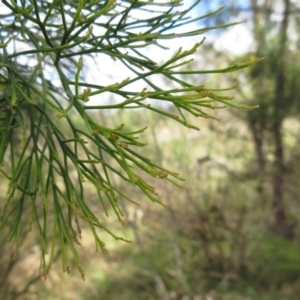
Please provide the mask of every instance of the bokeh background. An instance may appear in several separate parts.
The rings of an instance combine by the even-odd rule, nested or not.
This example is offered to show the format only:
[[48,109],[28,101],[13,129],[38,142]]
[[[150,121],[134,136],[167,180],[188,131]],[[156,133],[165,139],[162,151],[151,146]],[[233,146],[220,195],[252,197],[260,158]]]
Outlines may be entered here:
[[[114,232],[134,243],[130,244],[115,240],[103,231],[103,238],[109,253],[96,252],[92,235],[83,225],[81,235],[79,251],[86,278],[84,283],[74,267],[69,275],[62,272],[58,252],[56,262],[46,280],[38,273],[40,252],[34,232],[27,233],[20,242],[19,256],[13,260],[14,245],[7,244],[0,235],[0,299],[7,300],[24,299],[49,299],[161,300],[300,300],[300,134],[300,83],[300,3],[295,0],[254,0],[210,1],[204,0],[194,10],[195,14],[204,14],[223,5],[225,9],[217,15],[200,21],[207,26],[245,20],[242,24],[225,29],[214,30],[205,34],[207,41],[194,58],[199,68],[208,69],[222,68],[257,57],[265,58],[254,67],[225,75],[194,76],[188,79],[211,88],[226,88],[239,84],[238,88],[225,92],[235,97],[238,104],[259,105],[256,110],[246,111],[230,109],[214,111],[215,120],[195,119],[191,122],[201,128],[199,132],[188,129],[159,115],[142,112],[98,112],[104,124],[117,126],[123,122],[128,130],[149,126],[140,138],[149,144],[140,151],[159,164],[178,172],[185,178],[184,190],[153,178],[153,183],[168,208],[150,202],[135,188],[120,182],[118,188],[129,193],[141,205],[137,206],[121,200],[121,204],[125,213],[125,228],[116,220],[114,213],[109,211],[109,218],[103,212],[103,222]],[[102,214],[97,196],[91,190],[87,200]],[[5,188],[0,186],[2,202],[5,198]],[[164,107],[171,111],[173,107]]]

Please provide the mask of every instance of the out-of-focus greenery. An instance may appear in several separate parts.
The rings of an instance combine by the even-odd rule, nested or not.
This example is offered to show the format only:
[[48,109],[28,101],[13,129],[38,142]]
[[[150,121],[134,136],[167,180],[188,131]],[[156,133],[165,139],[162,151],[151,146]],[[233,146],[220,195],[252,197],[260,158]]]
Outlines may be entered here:
[[[257,171],[257,161],[250,132],[242,118],[243,114],[215,113],[220,122],[189,118],[189,122],[200,128],[201,132],[189,131],[175,122],[146,113],[141,114],[133,111],[126,114],[119,111],[108,114],[95,106],[95,113],[89,116],[100,120],[102,128],[117,128],[121,124],[126,124],[126,131],[131,132],[141,125],[141,118],[149,128],[140,132],[140,139],[150,144],[135,152],[167,168],[178,172],[186,178],[185,189],[177,189],[166,185],[164,181],[151,178],[148,183],[155,186],[160,199],[165,199],[166,208],[147,202],[145,196],[112,172],[111,181],[114,187],[128,195],[140,205],[135,206],[121,199],[118,208],[124,212],[124,220],[126,227],[122,228],[113,218],[101,218],[103,228],[109,228],[118,236],[134,241],[134,245],[121,244],[103,230],[99,230],[106,244],[109,255],[95,255],[94,237],[82,220],[76,229],[78,240],[84,247],[79,247],[79,256],[85,258],[83,262],[88,275],[84,285],[77,277],[67,277],[61,273],[61,265],[57,263],[46,282],[41,281],[42,274],[37,274],[40,254],[49,262],[49,253],[38,247],[39,239],[27,230],[15,226],[18,237],[19,257],[14,259],[15,249],[11,244],[1,248],[0,289],[0,299],[8,300],[13,299],[123,299],[232,300],[299,299],[300,289],[299,239],[300,235],[299,212],[299,171],[295,166],[299,165],[299,121],[288,114],[282,123],[282,133],[285,149],[285,161],[288,172],[282,174],[285,181],[284,189],[286,218],[292,226],[293,235],[280,234],[271,224],[273,188],[271,179],[275,171],[268,167],[262,177]],[[103,208],[99,204],[99,196],[87,182],[84,200],[88,202],[92,211],[103,214]],[[77,132],[86,132],[86,122],[77,115],[70,116]],[[174,115],[174,107],[157,105],[154,92],[152,96],[157,108],[168,115]],[[188,68],[172,72],[189,81],[193,73]],[[211,77],[208,86],[221,82],[228,86],[232,79]],[[266,146],[266,160],[271,166],[274,161],[274,153]],[[254,76],[259,87],[260,81],[255,74],[258,68],[241,77],[245,79],[250,74]],[[27,182],[33,183],[26,172],[21,188],[26,187]],[[217,54],[212,47],[205,47],[211,58]],[[115,161],[107,155],[106,163],[115,167]],[[80,61],[73,71],[79,80]],[[109,217],[115,214],[114,208],[106,208]],[[250,82],[246,86],[250,95],[254,95]],[[56,261],[61,254],[59,250],[50,260]],[[3,237],[9,234],[9,228],[3,226]],[[292,68],[291,78],[296,79],[296,68]],[[56,175],[57,190],[61,189],[61,183]],[[64,128],[66,134],[72,133],[72,127]],[[120,93],[114,86],[110,86],[111,92]],[[8,113],[5,102],[1,113]],[[137,170],[135,175],[140,176],[143,170]],[[218,58],[223,60],[225,53],[219,54]],[[267,74],[266,82],[275,71]],[[187,115],[183,113],[181,117],[184,121]],[[56,221],[47,216],[50,223]],[[158,93],[164,99],[165,93]],[[72,173],[73,169],[69,168],[68,173]],[[19,224],[15,218],[13,224]],[[69,267],[74,267],[71,261]]]
[[[167,200],[169,208],[162,209],[159,205],[149,205],[144,200],[139,207],[123,202],[121,204],[125,213],[126,227],[122,230],[108,218],[106,224],[123,236],[134,241],[133,245],[121,244],[108,237],[107,247],[110,253],[99,258],[95,253],[89,232],[83,227],[83,246],[79,254],[87,259],[84,263],[88,275],[85,283],[81,285],[78,277],[64,277],[56,267],[45,282],[31,285],[32,294],[23,294],[24,299],[54,299],[60,297],[64,299],[85,299],[132,300],[172,299],[255,300],[288,299],[297,300],[300,292],[300,242],[300,220],[294,217],[300,214],[300,206],[296,203],[290,190],[287,206],[296,223],[296,236],[289,240],[276,234],[267,224],[270,216],[271,190],[261,198],[258,179],[254,165],[255,157],[252,149],[251,136],[243,121],[228,114],[217,114],[221,122],[194,121],[202,130],[196,134],[192,134],[178,126],[161,118],[145,114],[144,120],[155,129],[145,131],[143,138],[151,142],[146,154],[154,157],[162,163],[188,175],[184,190],[172,189],[162,183],[156,189]],[[289,146],[287,150],[291,157],[299,138],[295,134],[296,126],[300,126],[297,120],[290,120],[286,125],[286,136]],[[119,114],[115,117],[134,126],[139,119],[139,113]],[[33,260],[37,254],[31,254],[17,265],[13,274],[29,260]],[[142,200],[142,194],[136,194],[135,190],[119,182],[120,186]],[[96,196],[91,194],[89,198],[97,207]],[[21,287],[16,287],[13,279],[11,288],[16,290]],[[290,174],[292,178],[300,174]]]

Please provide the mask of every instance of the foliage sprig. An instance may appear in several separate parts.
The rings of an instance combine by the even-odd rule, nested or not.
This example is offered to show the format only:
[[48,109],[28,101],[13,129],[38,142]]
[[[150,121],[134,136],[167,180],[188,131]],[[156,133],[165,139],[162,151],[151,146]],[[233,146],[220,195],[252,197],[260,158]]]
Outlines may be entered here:
[[[185,26],[219,12],[219,10],[193,19],[188,13],[201,1],[196,1],[190,8],[180,11],[175,9],[184,1],[146,1],[130,0],[117,2],[113,0],[99,1],[56,1],[36,0],[26,1],[2,0],[8,12],[1,16],[0,33],[0,86],[3,93],[0,100],[0,171],[8,181],[7,197],[1,211],[0,230],[9,225],[10,231],[7,241],[15,240],[17,256],[19,240],[23,230],[22,224],[28,223],[28,230],[34,227],[39,231],[41,248],[41,270],[46,276],[54,261],[56,248],[61,252],[63,270],[70,272],[69,251],[83,278],[84,275],[74,243],[80,235],[80,221],[88,224],[95,239],[96,249],[106,251],[104,242],[99,237],[99,230],[105,231],[118,240],[126,240],[117,236],[106,227],[89,204],[85,186],[93,185],[106,214],[111,206],[121,224],[123,213],[118,200],[122,198],[137,204],[130,196],[124,194],[118,187],[118,179],[139,188],[153,202],[162,203],[152,185],[147,182],[147,176],[170,181],[183,180],[179,174],[158,165],[137,151],[135,147],[144,147],[146,143],[139,141],[139,136],[147,127],[129,132],[123,123],[114,128],[104,126],[95,116],[94,111],[125,109],[146,109],[173,119],[186,127],[198,130],[188,119],[189,114],[199,117],[215,118],[205,110],[220,108],[225,106],[242,107],[232,102],[232,98],[220,95],[221,90],[208,88],[187,82],[181,75],[232,72],[251,65],[258,60],[235,65],[221,70],[200,70],[182,71],[180,67],[193,64],[192,56],[203,43],[203,39],[188,50],[183,51],[181,47],[164,62],[151,59],[142,50],[149,46],[167,49],[162,41],[183,37],[197,36],[217,27],[206,27],[188,31]],[[87,56],[96,59],[100,54],[120,62],[131,72],[122,81],[104,85],[86,82],[82,74]],[[114,103],[91,105],[87,102],[109,93],[123,100]],[[160,106],[152,105],[148,100],[168,103],[176,108],[177,115]],[[153,76],[160,76],[177,87],[167,88],[152,81]],[[131,86],[138,82],[146,86],[137,91]],[[81,118],[85,128],[78,126],[75,119]],[[234,25],[227,24],[220,27]]]

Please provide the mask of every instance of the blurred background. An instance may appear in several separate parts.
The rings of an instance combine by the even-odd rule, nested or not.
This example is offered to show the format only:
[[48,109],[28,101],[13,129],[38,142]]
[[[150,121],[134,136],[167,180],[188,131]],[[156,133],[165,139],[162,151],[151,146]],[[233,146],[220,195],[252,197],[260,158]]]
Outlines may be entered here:
[[[121,200],[126,226],[122,227],[112,212],[102,221],[115,233],[133,241],[130,245],[102,233],[109,254],[96,253],[93,238],[88,230],[82,225],[80,258],[87,277],[84,283],[74,267],[70,275],[62,273],[59,256],[46,281],[38,274],[40,250],[37,244],[38,237],[29,232],[20,243],[20,253],[17,259],[13,259],[13,245],[8,244],[0,248],[0,299],[45,299],[170,300],[300,300],[300,288],[300,124],[299,120],[300,106],[300,2],[295,0],[249,0],[215,1],[202,0],[193,13],[201,15],[225,5],[224,10],[219,14],[203,20],[201,25],[212,26],[229,22],[245,20],[242,24],[232,27],[208,32],[206,44],[194,56],[198,69],[210,69],[221,68],[257,57],[264,57],[263,61],[249,69],[227,74],[190,77],[190,81],[203,84],[208,88],[227,88],[239,83],[237,88],[228,92],[238,104],[259,105],[258,109],[250,111],[228,109],[215,111],[214,115],[218,120],[195,119],[190,122],[201,128],[199,132],[188,129],[159,115],[137,112],[118,112],[113,115],[99,111],[99,117],[104,123],[118,125],[124,122],[127,130],[149,126],[140,138],[149,145],[140,150],[154,161],[173,171],[178,171],[185,179],[184,190],[153,178],[153,183],[168,209],[150,202],[136,189],[120,181],[119,189],[131,194],[140,205],[136,206]],[[88,200],[99,210],[97,195],[91,192]],[[5,198],[5,190],[1,188],[1,197]],[[5,245],[5,240],[0,236],[0,244]]]

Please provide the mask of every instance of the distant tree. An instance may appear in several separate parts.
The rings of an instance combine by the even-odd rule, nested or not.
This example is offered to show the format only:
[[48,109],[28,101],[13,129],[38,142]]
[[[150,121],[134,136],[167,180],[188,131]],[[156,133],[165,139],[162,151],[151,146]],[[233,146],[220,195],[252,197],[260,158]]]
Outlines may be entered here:
[[[261,4],[253,0],[251,4],[253,15],[254,32],[257,43],[257,49],[256,54],[265,56],[265,61],[258,67],[254,69],[251,74],[253,80],[255,97],[262,108],[259,113],[253,113],[249,114],[249,124],[252,130],[255,141],[257,155],[263,172],[267,164],[265,153],[265,149],[268,144],[272,144],[272,150],[274,158],[272,165],[273,187],[273,198],[272,202],[275,226],[279,231],[288,236],[292,234],[292,228],[290,223],[287,218],[284,196],[285,182],[287,167],[285,155],[283,124],[286,119],[299,113],[299,84],[297,84],[300,75],[299,68],[299,54],[296,48],[299,48],[300,37],[296,26],[298,17],[293,13],[300,10],[300,6],[289,0],[279,1],[263,1]],[[296,33],[298,42],[294,41],[295,35]],[[275,14],[279,17],[275,19]],[[276,33],[271,31],[276,30]]]
[[[298,84],[300,75],[300,59],[299,52],[300,38],[299,31],[300,20],[299,16],[300,6],[298,1],[286,0],[277,1],[273,0],[250,0],[248,1],[232,1],[226,7],[225,11],[220,18],[210,18],[210,24],[215,26],[221,22],[228,22],[233,16],[246,19],[255,42],[252,48],[246,56],[254,55],[258,57],[264,57],[263,62],[255,66],[248,74],[248,82],[252,88],[251,96],[244,94],[247,101],[258,104],[259,108],[248,113],[247,122],[253,138],[261,182],[259,189],[263,189],[266,173],[271,174],[272,206],[272,224],[277,232],[287,236],[293,235],[293,225],[287,217],[286,196],[286,180],[290,166],[295,164],[289,162],[286,154],[287,148],[284,142],[284,120],[299,115],[300,111],[299,101],[300,85]],[[220,0],[212,3],[216,5],[223,5],[226,1]],[[269,152],[274,159],[267,158]],[[211,2],[205,4],[211,5]],[[239,90],[243,91],[243,87]]]
[[[146,127],[130,132],[126,131],[126,124],[119,124],[115,127],[105,127],[93,112],[123,109],[140,109],[153,111],[193,129],[199,129],[188,121],[189,114],[199,117],[210,118],[206,110],[220,108],[228,105],[238,108],[252,108],[235,104],[229,96],[219,95],[222,90],[205,88],[201,84],[193,85],[181,77],[180,66],[193,63],[191,57],[205,41],[202,37],[192,48],[185,51],[180,47],[163,62],[157,57],[151,58],[144,50],[151,46],[167,50],[164,42],[179,38],[202,35],[206,30],[218,28],[214,26],[188,30],[186,26],[216,13],[216,11],[203,16],[193,18],[188,15],[200,1],[195,1],[188,9],[178,10],[183,1],[150,1],[128,0],[118,2],[113,0],[99,1],[48,1],[42,0],[24,1],[2,1],[0,17],[0,88],[2,92],[0,99],[0,170],[3,183],[7,184],[7,196],[2,198],[0,224],[1,235],[5,234],[7,241],[15,240],[15,256],[17,255],[19,242],[25,231],[35,228],[40,234],[41,258],[41,271],[46,277],[58,250],[61,254],[63,270],[69,272],[69,251],[80,273],[84,275],[74,243],[80,233],[80,222],[86,223],[94,235],[96,247],[105,251],[105,244],[98,235],[97,228],[106,231],[118,240],[125,240],[113,234],[101,221],[101,217],[90,207],[86,189],[93,184],[104,212],[111,206],[121,224],[123,213],[118,203],[119,197],[135,203],[130,195],[125,195],[117,186],[116,181],[121,180],[139,188],[151,201],[161,203],[154,187],[148,184],[144,175],[169,181],[177,185],[176,180],[183,180],[178,173],[168,170],[145,157],[136,149],[147,145],[138,139],[138,135],[144,131]],[[89,64],[102,59],[115,61],[125,66],[128,72],[122,81],[102,84],[100,78],[97,84],[86,81],[84,74],[91,70]],[[220,70],[194,70],[184,73],[191,75],[232,72],[253,64],[258,60],[254,60]],[[176,116],[161,106],[151,105],[146,99],[167,103],[177,109]],[[159,78],[165,77],[174,87],[167,89]],[[104,99],[107,93],[115,97],[113,103]]]

